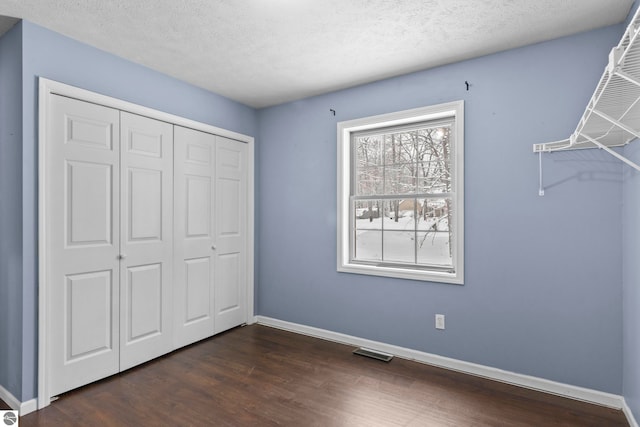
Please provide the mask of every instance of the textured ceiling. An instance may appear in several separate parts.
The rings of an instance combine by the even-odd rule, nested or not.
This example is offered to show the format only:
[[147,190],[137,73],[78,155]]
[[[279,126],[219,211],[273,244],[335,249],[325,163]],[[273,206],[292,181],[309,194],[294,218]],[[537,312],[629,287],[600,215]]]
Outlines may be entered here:
[[626,18],[634,0],[243,0],[0,0],[0,15],[22,18],[75,39],[254,107],[269,106],[359,84],[572,34],[621,22]]

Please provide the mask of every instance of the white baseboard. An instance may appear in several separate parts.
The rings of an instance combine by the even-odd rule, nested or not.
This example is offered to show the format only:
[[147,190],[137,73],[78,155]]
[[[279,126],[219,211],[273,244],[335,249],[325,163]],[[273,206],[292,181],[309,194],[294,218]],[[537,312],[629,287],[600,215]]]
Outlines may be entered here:
[[622,396],[561,383],[527,375],[520,374],[491,367],[463,361],[415,350],[365,339],[331,331],[289,322],[262,316],[256,316],[259,324],[302,334],[340,343],[369,348],[392,354],[398,357],[460,372],[526,388],[616,409],[621,411],[624,401]]
[[37,399],[32,399],[21,403],[20,406],[19,412],[20,416],[26,415],[37,410]]
[[639,425],[634,416],[625,399],[623,399],[623,405],[622,410],[625,415],[630,426],[631,427],[639,427]]
[[37,399],[32,399],[25,402],[21,402],[10,392],[0,385],[0,399],[2,400],[10,406],[12,410],[19,411],[20,416],[33,412],[37,410]]
[[2,386],[0,384],[0,399],[2,400],[10,406],[12,410],[19,410],[20,408],[20,401],[11,393]]

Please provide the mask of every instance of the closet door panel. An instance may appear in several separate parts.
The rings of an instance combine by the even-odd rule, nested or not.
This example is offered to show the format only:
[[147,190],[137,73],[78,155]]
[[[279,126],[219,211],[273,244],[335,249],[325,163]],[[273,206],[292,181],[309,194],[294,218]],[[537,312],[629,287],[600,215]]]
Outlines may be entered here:
[[[210,256],[201,258],[191,259],[185,261],[185,265],[186,275],[185,279],[186,311],[184,318],[186,325],[191,324],[211,317],[210,302],[212,277],[210,273],[212,269]],[[212,333],[212,329],[206,332]]]
[[111,200],[113,189],[111,185],[113,180],[113,165],[78,161],[66,161],[66,175],[67,187],[66,200],[68,216],[66,225],[68,230],[67,243],[70,246],[93,244],[111,244],[113,235],[111,211]]
[[175,266],[174,319],[174,346],[180,347],[213,335],[214,329],[214,299],[215,259],[214,223],[215,136],[183,127],[175,126],[175,154],[174,179],[175,185],[174,262]]
[[163,171],[154,169],[140,168],[131,167],[128,171],[128,183],[129,185],[127,190],[129,198],[128,203],[127,219],[129,223],[127,241],[128,243],[149,241],[161,242],[163,238],[162,234],[163,228],[162,218],[163,212],[162,200],[163,192]]
[[247,288],[246,267],[247,175],[247,147],[244,143],[217,136],[216,141],[216,210],[215,218],[216,222],[216,258],[217,265],[215,283],[215,332],[218,333],[242,324],[246,322],[246,298]]
[[126,286],[126,297],[128,306],[120,308],[127,311],[127,317],[129,318],[126,341],[130,343],[156,336],[162,333],[162,264],[151,264],[140,266],[132,267],[128,269],[128,276]]
[[49,391],[52,396],[119,372],[118,312],[119,238],[119,111],[89,103],[55,95],[51,97],[50,114],[46,130],[46,150],[45,186],[47,273],[51,308],[48,334],[50,346],[49,372],[50,378]]
[[122,191],[121,260],[120,338],[121,344],[120,369],[124,370],[164,354],[172,350],[172,305],[173,185],[173,126],[167,123],[128,113],[120,112],[122,141],[121,168]]
[[[219,277],[220,286],[216,290],[216,306],[218,315],[223,317],[228,313],[232,315],[239,312],[243,312],[242,307],[241,293],[242,275],[241,267],[242,263],[242,255],[238,252],[230,252],[232,253],[223,254],[218,257]],[[244,318],[232,321],[232,327],[244,322]]]
[[[110,351],[113,331],[112,324],[112,314],[111,297],[113,289],[113,278],[110,271],[95,272],[67,275],[65,285],[66,307],[65,311],[66,317],[68,346],[67,351],[67,360],[72,361]],[[90,329],[86,325],[92,325]]]

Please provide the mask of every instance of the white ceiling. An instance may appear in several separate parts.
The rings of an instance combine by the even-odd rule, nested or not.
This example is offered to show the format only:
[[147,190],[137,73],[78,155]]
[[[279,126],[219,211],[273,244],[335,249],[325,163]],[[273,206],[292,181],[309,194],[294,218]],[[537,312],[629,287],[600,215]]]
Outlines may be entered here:
[[[264,107],[402,74],[462,60],[622,22],[627,15],[634,0],[0,0],[0,15],[22,18],[114,54],[254,107]],[[0,30],[10,24],[0,18]]]

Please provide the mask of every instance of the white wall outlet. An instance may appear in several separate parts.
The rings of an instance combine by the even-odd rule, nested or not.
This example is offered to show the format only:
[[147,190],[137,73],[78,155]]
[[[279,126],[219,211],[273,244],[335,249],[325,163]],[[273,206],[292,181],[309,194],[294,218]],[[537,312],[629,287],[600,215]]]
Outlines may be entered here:
[[435,317],[435,328],[438,329],[444,330],[445,328],[445,315],[441,314],[436,314]]

